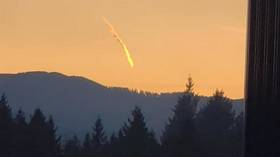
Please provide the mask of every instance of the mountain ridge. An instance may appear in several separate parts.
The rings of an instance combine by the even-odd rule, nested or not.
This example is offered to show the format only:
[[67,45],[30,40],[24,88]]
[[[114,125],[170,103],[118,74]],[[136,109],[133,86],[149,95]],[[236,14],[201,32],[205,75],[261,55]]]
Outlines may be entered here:
[[[148,125],[153,128],[158,135],[160,134],[163,129],[164,125],[172,114],[172,109],[176,103],[177,99],[183,92],[165,93],[157,93],[141,91],[139,92],[132,89],[120,87],[109,87],[96,82],[81,76],[69,76],[56,72],[32,71],[33,72],[28,72],[13,74],[0,74],[0,92],[7,95],[11,106],[17,111],[20,107],[29,115],[37,108],[41,108],[45,113],[47,115],[51,114],[54,118],[60,133],[67,137],[77,133],[81,138],[88,130],[89,132],[95,119],[99,116],[103,119],[106,128],[109,133],[117,130],[127,119],[134,106],[140,106],[143,110],[147,120]],[[244,105],[242,107],[242,100],[234,100],[234,104],[233,107],[236,112],[241,112]],[[207,97],[201,96],[203,103],[207,100]]]

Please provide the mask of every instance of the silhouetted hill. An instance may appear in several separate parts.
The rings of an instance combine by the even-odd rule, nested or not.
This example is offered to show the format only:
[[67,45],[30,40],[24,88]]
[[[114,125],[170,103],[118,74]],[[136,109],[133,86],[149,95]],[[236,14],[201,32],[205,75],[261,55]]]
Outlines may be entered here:
[[[26,72],[28,73],[10,74],[0,74],[0,92],[5,92],[9,99],[9,102],[13,109],[17,109],[22,108],[26,113],[28,115],[32,113],[34,109],[39,107],[44,111],[46,115],[52,114],[59,129],[59,132],[66,137],[68,137],[74,133],[81,135],[90,130],[93,123],[98,116],[102,118],[106,128],[110,132],[119,128],[127,119],[131,111],[135,105],[139,106],[142,108],[147,119],[147,123],[159,134],[161,131],[168,118],[172,113],[172,109],[175,104],[180,93],[169,93],[157,94],[133,91],[126,88],[107,87],[98,83],[82,77],[72,76],[68,76],[58,73],[36,72]],[[236,100],[234,103],[234,108],[238,113],[243,109],[242,100]],[[208,97],[202,97],[202,102],[206,101]]]

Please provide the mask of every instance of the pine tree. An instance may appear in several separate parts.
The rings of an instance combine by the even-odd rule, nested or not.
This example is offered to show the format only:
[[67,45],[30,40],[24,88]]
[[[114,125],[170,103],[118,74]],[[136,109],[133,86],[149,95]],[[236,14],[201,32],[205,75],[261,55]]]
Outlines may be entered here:
[[121,128],[118,132],[118,134],[114,140],[114,137],[111,137],[111,142],[110,140],[111,146],[111,150],[113,150],[109,153],[112,153],[108,156],[110,157],[123,157],[125,156],[125,152],[123,148],[125,148],[125,139],[124,134],[122,130]]
[[110,144],[114,144],[118,142],[118,138],[116,136],[114,132],[113,132],[111,136],[110,137]]
[[81,147],[80,142],[77,136],[73,136],[72,139],[71,139],[67,141],[66,142],[64,148],[64,157],[81,157]]
[[172,118],[170,118],[168,123],[166,126],[162,137],[161,137],[164,156],[171,156],[169,157],[176,156],[178,157],[183,156],[189,156],[193,157],[198,156],[199,149],[196,137],[197,136],[197,132],[195,128],[195,123],[194,119],[196,115],[197,106],[199,101],[198,96],[194,92],[194,84],[190,76],[186,85],[186,90],[182,96],[180,96],[174,110],[174,114]]
[[130,156],[137,157],[148,157],[157,156],[159,146],[155,138],[153,131],[151,131],[147,128],[144,117],[140,108],[139,107],[135,107],[135,108],[132,112],[132,119],[128,119],[128,124],[125,124],[122,129],[123,135],[123,137],[119,140],[122,144],[122,155],[125,157],[132,157]]
[[[123,140],[124,138],[124,134],[121,128],[118,132],[118,140]],[[126,124],[125,125],[126,127]]]
[[0,102],[0,156],[7,157],[11,157],[12,150],[13,144],[12,146],[13,129],[13,125],[11,111],[10,106],[9,108],[7,98],[4,93],[1,97]]
[[106,144],[107,140],[107,135],[106,137],[104,129],[101,118],[98,118],[95,123],[94,127],[93,128],[92,138],[92,142],[94,146],[95,147],[99,147],[105,144]]
[[201,143],[199,144],[202,146],[203,152],[206,156],[213,157],[211,156],[220,157],[228,156],[231,148],[229,143],[230,137],[230,130],[233,124],[235,115],[232,109],[232,104],[231,100],[224,96],[224,92],[217,90],[209,100],[208,103],[205,107],[200,110],[198,117],[199,135]]
[[93,154],[97,156],[103,156],[104,154],[104,147],[106,143],[107,145],[107,137],[105,133],[101,118],[98,118],[95,123],[95,124],[93,128],[92,139],[91,145],[92,143]]
[[52,157],[60,157],[62,155],[61,144],[60,142],[61,138],[60,136],[57,136],[57,129],[54,123],[52,116],[50,116],[46,124],[47,124],[48,134],[48,141],[49,145],[48,146],[49,152],[50,152]]
[[29,133],[29,131],[28,124],[27,124],[24,112],[20,109],[17,114],[14,120],[15,124],[13,128],[14,129],[13,144],[14,147],[12,155],[14,157],[29,157],[30,155],[30,145],[31,137]]
[[32,115],[31,120],[29,126],[30,130],[30,134],[32,138],[31,144],[31,148],[30,153],[31,153],[31,157],[39,157],[37,156],[44,157],[49,157],[49,152],[47,152],[48,140],[47,133],[48,128],[47,128],[45,120],[45,117],[40,109],[36,109],[34,112],[33,117]]
[[56,129],[53,121],[51,117],[50,117],[47,122],[46,119],[44,115],[40,109],[36,109],[32,117],[29,125],[30,129],[30,135],[32,136],[31,147],[31,157],[39,157],[37,156],[44,157],[59,157],[61,152],[60,145],[60,137],[56,137]]
[[115,152],[115,150],[117,146],[118,144],[119,146],[119,139],[115,134],[114,132],[113,132],[110,137],[110,141],[109,139],[107,146],[108,147],[110,148],[107,148],[111,150],[111,152]]
[[23,109],[20,109],[17,114],[15,118],[15,121],[16,125],[27,125],[25,114],[22,110]]
[[91,138],[89,133],[88,132],[85,136],[83,144],[82,151],[83,157],[87,157],[91,156],[92,146],[91,142],[92,142]]

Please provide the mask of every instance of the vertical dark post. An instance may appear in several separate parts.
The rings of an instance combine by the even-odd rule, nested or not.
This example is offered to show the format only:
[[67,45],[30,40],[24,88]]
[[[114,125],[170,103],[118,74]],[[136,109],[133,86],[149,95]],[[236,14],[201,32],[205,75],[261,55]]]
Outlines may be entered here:
[[246,101],[246,124],[245,157],[280,157],[280,0],[249,0],[249,15],[247,65]]

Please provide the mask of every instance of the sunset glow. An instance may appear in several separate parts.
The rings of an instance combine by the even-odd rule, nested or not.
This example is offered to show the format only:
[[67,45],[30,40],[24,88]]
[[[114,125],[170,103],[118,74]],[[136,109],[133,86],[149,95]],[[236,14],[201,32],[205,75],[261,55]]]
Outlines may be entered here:
[[[68,75],[76,75],[85,77],[108,86],[124,87],[154,92],[170,92],[183,91],[189,74],[193,77],[195,84],[195,91],[202,95],[211,95],[217,88],[225,91],[226,95],[232,98],[243,98],[244,83],[247,1],[241,0],[172,0],[143,0],[139,1],[135,0],[49,0],[45,1],[31,0],[0,0],[0,73],[14,73],[30,71],[39,71],[58,72]],[[114,36],[122,46],[122,49],[110,35],[101,17],[103,16],[109,19],[121,35],[122,40],[111,24],[105,20]]]

